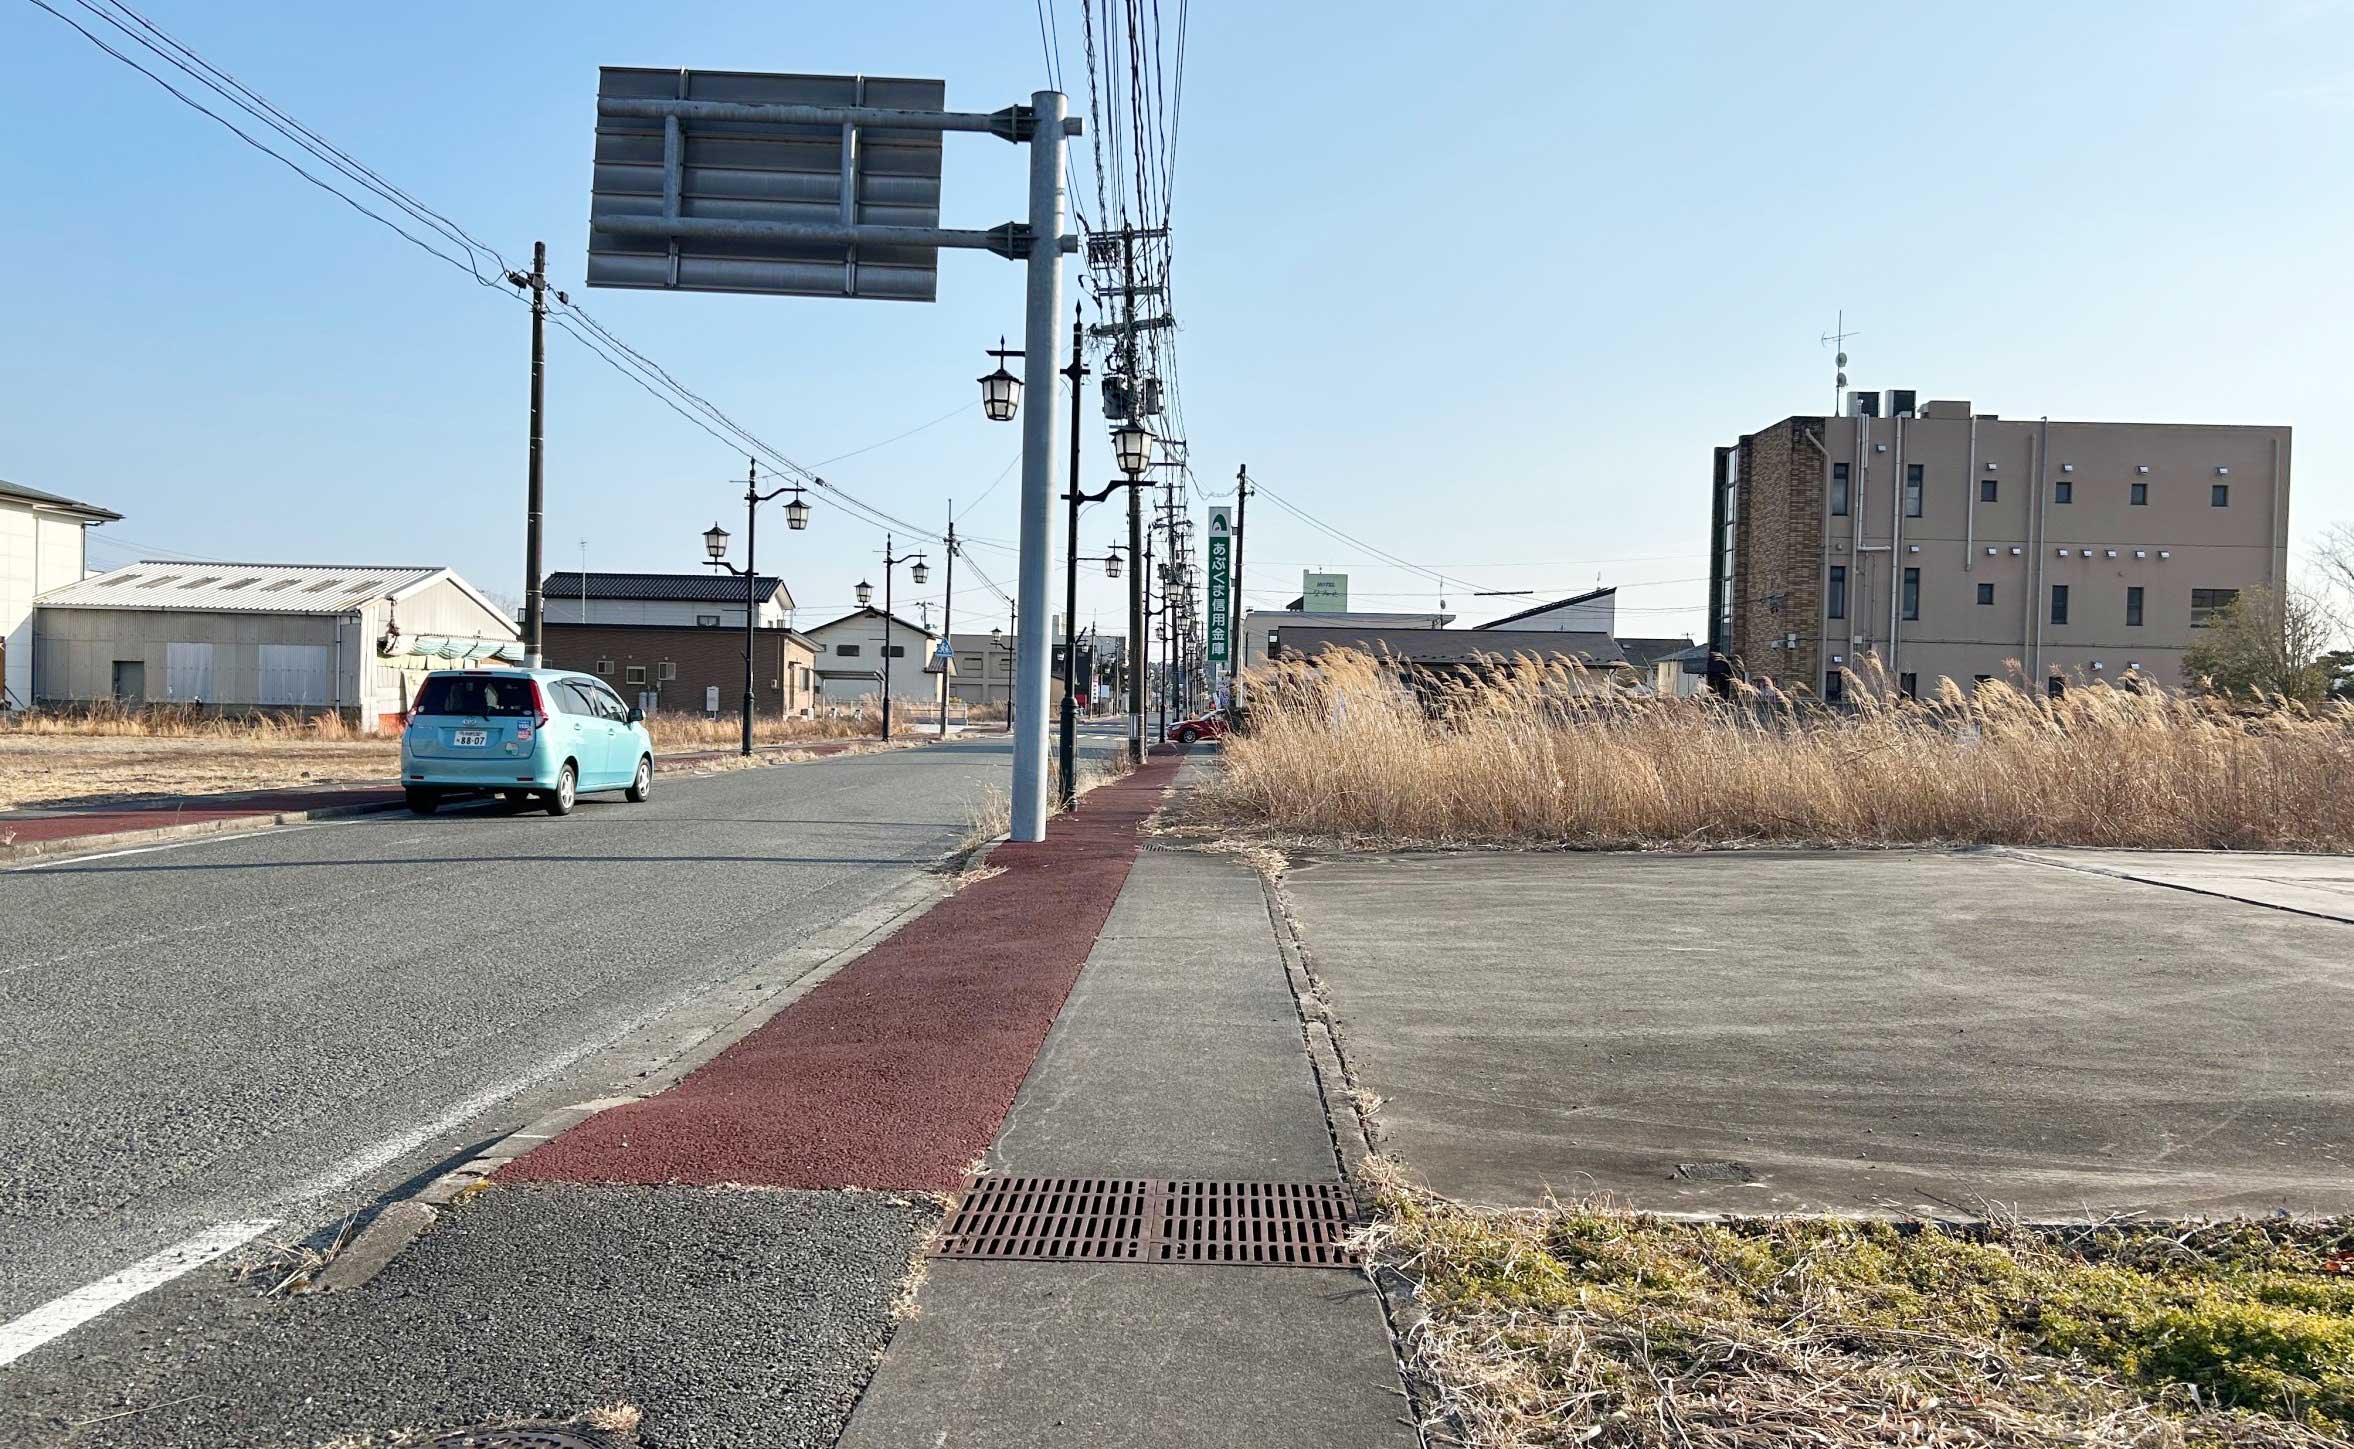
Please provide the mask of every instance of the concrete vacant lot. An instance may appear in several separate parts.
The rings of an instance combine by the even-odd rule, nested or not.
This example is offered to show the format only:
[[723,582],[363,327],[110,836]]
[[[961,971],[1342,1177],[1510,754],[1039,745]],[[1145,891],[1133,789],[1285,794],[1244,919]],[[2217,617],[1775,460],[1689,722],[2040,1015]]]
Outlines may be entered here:
[[[1482,1203],[1520,1203],[1599,1192],[1651,1209],[1746,1212],[1850,1210],[1956,1215],[1995,1201],[2041,1217],[2138,1210],[2167,1214],[2354,1210],[2354,1080],[2344,1068],[2354,1029],[2354,924],[1991,852],[1756,852],[1690,856],[1553,853],[1350,857],[1301,862],[1284,881],[1312,968],[1331,992],[1352,1069],[1385,1103],[1376,1115],[1382,1146],[1438,1192]],[[2343,860],[2272,868],[2328,892]]]

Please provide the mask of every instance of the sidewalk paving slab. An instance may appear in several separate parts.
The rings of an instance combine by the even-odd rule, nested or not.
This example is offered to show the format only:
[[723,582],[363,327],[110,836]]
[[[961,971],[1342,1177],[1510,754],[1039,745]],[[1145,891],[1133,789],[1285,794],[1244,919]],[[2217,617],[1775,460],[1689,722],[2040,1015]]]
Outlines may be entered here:
[[[843,1449],[995,1449],[1119,1445],[1124,1449],[1375,1448],[1418,1445],[1378,1293],[1361,1273],[1327,1269],[937,1260],[930,1263],[914,1316],[902,1326],[842,1440]],[[1084,971],[989,1153],[988,1168],[1006,1174],[1335,1181],[1339,1173],[1320,1095],[1257,875],[1232,857],[1148,849],[1140,855]]]
[[2048,847],[2021,848],[2003,851],[2017,858],[2354,923],[2354,856],[2249,852],[2108,850]]
[[1336,1164],[1315,1078],[1302,1048],[1300,1024],[1271,932],[1258,876],[1230,858],[1149,849],[1141,856],[988,1156],[990,1171],[1036,1175],[1295,1180],[1331,1179]]

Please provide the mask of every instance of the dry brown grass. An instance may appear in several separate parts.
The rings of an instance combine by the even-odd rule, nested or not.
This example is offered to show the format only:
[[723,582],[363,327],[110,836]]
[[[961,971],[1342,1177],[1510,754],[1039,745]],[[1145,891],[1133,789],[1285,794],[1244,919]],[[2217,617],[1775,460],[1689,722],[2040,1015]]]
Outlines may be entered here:
[[2062,1446],[2264,1446],[2280,1449],[2343,1445],[2354,1420],[2354,1221],[2275,1220],[2190,1225],[2121,1224],[2047,1230],[1998,1221],[1981,1230],[1842,1220],[1667,1221],[1589,1202],[1529,1211],[1476,1210],[1392,1186],[1366,1240],[1412,1279],[1423,1318],[1407,1332],[1409,1363],[1433,1390],[1441,1429],[1477,1449],[1590,1444],[1611,1449],[1733,1449],[1756,1445],[1939,1445],[2058,1449]]
[[1846,714],[1748,694],[1732,701],[1634,696],[1576,668],[1500,662],[1493,682],[1418,698],[1372,657],[1350,654],[1261,672],[1250,687],[1250,732],[1225,744],[1223,769],[1193,796],[1195,823],[1280,837],[1360,844],[1557,845],[1614,848],[1791,843],[1818,844],[1983,843],[2330,851],[2354,849],[2354,706],[2233,708],[2209,698],[2092,685],[2052,701],[1998,680],[1917,702],[1892,698],[1869,677],[1850,686],[1860,704]]
[[[43,804],[124,800],[157,795],[195,795],[301,787],[353,781],[393,782],[398,768],[398,736],[360,733],[332,713],[213,718],[165,705],[132,710],[104,704],[83,712],[0,713],[0,810]],[[756,720],[755,743],[769,745],[849,741],[851,754],[887,747],[878,737],[879,713],[873,710],[836,717]],[[740,743],[739,720],[660,714],[648,722],[659,756],[734,750]],[[770,748],[746,760],[731,755],[698,762],[697,772],[793,762],[813,756]],[[929,737],[919,723],[902,723],[895,713],[892,749]]]
[[[983,846],[1008,833],[1011,821],[1011,800],[1004,790],[993,784],[985,787],[980,797],[968,809],[967,827],[956,850],[957,857],[969,856]],[[1079,777],[1076,793],[1081,796],[1133,773],[1135,765],[1124,748],[1111,755],[1081,755],[1079,763]],[[1051,748],[1048,755],[1047,792],[1050,815],[1061,813],[1060,761]]]
[[0,810],[44,803],[298,787],[336,781],[375,779],[389,783],[397,774],[397,744],[391,737],[314,741],[297,738],[239,738],[227,736],[78,735],[0,729]]

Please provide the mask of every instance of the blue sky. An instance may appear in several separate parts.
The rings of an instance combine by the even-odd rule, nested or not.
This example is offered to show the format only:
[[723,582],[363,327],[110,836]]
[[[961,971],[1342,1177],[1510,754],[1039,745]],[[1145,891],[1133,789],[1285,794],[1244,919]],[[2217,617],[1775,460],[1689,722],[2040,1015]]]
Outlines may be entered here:
[[[2346,332],[2354,139],[2354,7],[2343,3],[1855,5],[1235,5],[1206,0],[1192,10],[1174,202],[1181,380],[1201,497],[1223,497],[1239,464],[1301,510],[1456,581],[1446,584],[1375,561],[1269,505],[1253,507],[1247,552],[1253,603],[1291,598],[1303,566],[1348,571],[1359,605],[1500,614],[1522,601],[1466,598],[1465,584],[1551,593],[1621,583],[1621,633],[1683,633],[1700,618],[1709,447],[1828,398],[1827,328],[1846,309],[1858,385],[1912,387],[2011,415],[2294,424],[2293,547],[2354,514]],[[100,564],[148,554],[322,562],[448,562],[486,589],[520,592],[525,313],[307,186],[21,0],[0,5],[0,192],[11,204],[0,238],[0,476],[112,506],[127,519],[93,537]],[[795,458],[898,515],[944,521],[953,497],[977,539],[1014,538],[1016,428],[986,424],[973,400],[984,347],[1020,328],[1020,269],[985,254],[946,255],[938,304],[922,306],[580,290],[596,67],[623,64],[945,76],[954,107],[994,110],[1044,83],[1037,15],[1028,3],[574,5],[546,14],[437,3],[368,7],[154,0],[145,13],[221,66],[510,256],[548,239],[552,273],[604,322]],[[549,379],[549,565],[690,568],[712,519],[740,530],[740,459],[557,335]],[[877,571],[878,531],[824,510],[807,533],[763,532],[813,624]],[[945,221],[989,226],[1022,210],[1021,155],[990,138],[949,138]],[[1056,13],[1068,77],[1084,108],[1077,6]],[[1002,615],[960,570],[959,627]],[[1097,555],[1121,530],[1108,507],[1082,525],[1081,552]],[[1119,587],[1091,578],[1081,613],[1121,619]],[[969,558],[1010,591],[1012,554],[976,545]],[[1107,477],[1100,419],[1089,416],[1089,478]],[[950,413],[911,438],[826,463]]]

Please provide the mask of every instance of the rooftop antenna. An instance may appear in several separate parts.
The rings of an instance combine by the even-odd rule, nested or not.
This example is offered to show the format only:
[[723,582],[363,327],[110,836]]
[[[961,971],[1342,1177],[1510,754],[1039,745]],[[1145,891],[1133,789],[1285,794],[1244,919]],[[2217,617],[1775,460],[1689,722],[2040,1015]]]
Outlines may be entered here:
[[1841,415],[1844,410],[1844,392],[1849,381],[1845,372],[1849,359],[1844,346],[1847,339],[1860,333],[1849,332],[1844,326],[1844,313],[1842,308],[1838,313],[1834,332],[1821,334],[1820,345],[1835,345],[1839,348],[1835,356],[1835,372],[1833,417]]

